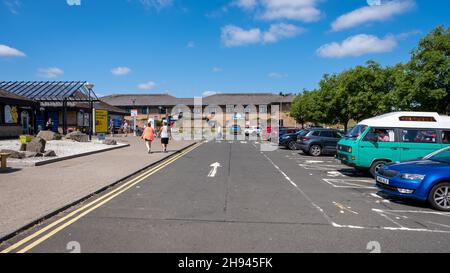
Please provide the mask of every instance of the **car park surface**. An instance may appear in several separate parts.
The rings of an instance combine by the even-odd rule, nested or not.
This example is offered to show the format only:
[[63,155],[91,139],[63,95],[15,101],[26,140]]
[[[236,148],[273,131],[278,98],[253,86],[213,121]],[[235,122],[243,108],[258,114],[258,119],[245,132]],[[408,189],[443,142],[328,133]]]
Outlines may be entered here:
[[[261,150],[262,145],[271,145],[257,141],[216,141],[212,140],[199,146],[173,163],[171,167],[160,170],[155,176],[151,176],[32,248],[29,252],[67,252],[67,243],[75,241],[80,244],[82,252],[189,252],[193,251],[216,252],[370,252],[369,245],[374,242],[379,243],[381,252],[447,252],[450,241],[450,217],[448,213],[433,210],[421,202],[394,199],[382,194],[371,177],[339,163],[331,156],[309,157],[300,152],[283,149],[268,152]],[[56,220],[70,214],[70,210],[37,226],[0,246],[0,251],[31,235]],[[212,162],[219,162],[220,166],[214,178],[209,176]],[[178,179],[181,173],[184,179]]]

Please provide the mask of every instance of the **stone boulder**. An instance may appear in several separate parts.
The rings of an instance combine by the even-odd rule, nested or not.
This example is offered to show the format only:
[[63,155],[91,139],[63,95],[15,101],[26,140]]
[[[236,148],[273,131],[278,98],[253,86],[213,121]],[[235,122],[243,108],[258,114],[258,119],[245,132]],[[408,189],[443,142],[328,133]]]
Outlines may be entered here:
[[30,152],[25,152],[25,157],[27,158],[42,157],[43,155],[42,153]]
[[104,139],[102,143],[106,145],[117,145],[117,141],[112,139]]
[[65,138],[68,139],[78,142],[89,142],[89,138],[88,135],[85,134],[77,131],[73,132],[72,132],[68,134],[67,134]]
[[21,159],[25,158],[26,156],[24,152],[20,152],[12,150],[5,149],[1,149],[3,150],[0,150],[0,153],[4,153],[11,154],[10,158]]
[[19,151],[25,152],[27,147],[27,143],[21,143],[21,145]]
[[42,139],[44,138],[37,137],[27,144],[26,151],[31,152],[39,153],[43,153],[45,152],[46,140]]
[[55,152],[56,151],[50,150],[48,151],[47,151],[42,155],[45,157],[55,157],[57,156]]
[[51,131],[40,131],[37,135],[37,137],[39,137],[47,141],[56,140],[56,133],[55,133]]

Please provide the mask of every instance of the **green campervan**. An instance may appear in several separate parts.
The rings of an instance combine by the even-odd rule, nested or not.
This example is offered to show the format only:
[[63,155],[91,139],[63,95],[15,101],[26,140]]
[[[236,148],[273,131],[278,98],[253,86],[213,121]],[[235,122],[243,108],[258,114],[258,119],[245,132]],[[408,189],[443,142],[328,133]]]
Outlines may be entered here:
[[443,147],[450,145],[450,117],[446,116],[441,116],[437,113],[415,112],[394,112],[365,120],[360,123],[349,131],[345,137],[339,141],[338,146],[337,158],[344,164],[362,170],[369,170],[373,176],[381,166],[389,162],[393,162],[420,158]]

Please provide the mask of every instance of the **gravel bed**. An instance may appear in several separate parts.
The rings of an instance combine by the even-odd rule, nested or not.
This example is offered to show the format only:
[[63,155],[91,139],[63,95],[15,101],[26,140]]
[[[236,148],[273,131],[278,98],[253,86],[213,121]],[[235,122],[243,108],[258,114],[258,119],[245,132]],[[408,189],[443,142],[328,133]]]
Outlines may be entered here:
[[[110,148],[115,146],[102,144],[102,143],[95,141],[84,143],[77,142],[70,140],[54,140],[52,141],[47,141],[45,149],[47,151],[52,150],[56,152],[57,157],[38,157],[19,159],[9,158],[7,162],[12,162],[31,163],[35,162],[44,161],[50,159],[75,155],[90,152],[102,150]],[[21,145],[19,140],[0,140],[0,150],[5,149],[19,151]],[[118,143],[119,146],[123,143]]]

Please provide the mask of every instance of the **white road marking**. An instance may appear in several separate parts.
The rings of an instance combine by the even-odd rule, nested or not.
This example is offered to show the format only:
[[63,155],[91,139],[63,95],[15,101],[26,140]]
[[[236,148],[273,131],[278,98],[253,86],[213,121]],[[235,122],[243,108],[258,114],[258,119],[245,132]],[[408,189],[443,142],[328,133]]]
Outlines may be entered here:
[[359,183],[373,184],[373,181],[369,180],[351,179],[321,179],[324,181],[329,184],[335,188],[349,188],[368,189],[378,189],[375,187],[366,185],[362,185]]
[[210,165],[210,167],[212,167],[211,171],[209,172],[208,177],[215,177],[215,176],[217,172],[217,168],[222,166],[219,164],[221,163],[216,162]]
[[357,215],[360,214],[350,209],[350,207],[346,207],[343,205],[339,203],[333,201],[332,203],[337,207],[340,209],[341,209],[341,213],[345,213],[345,211],[351,212],[352,213]]
[[248,142],[244,141],[240,141],[241,144],[246,144]]
[[324,161],[318,161],[312,160],[308,160],[306,161],[305,162],[305,163],[310,164],[320,163],[324,163]]

